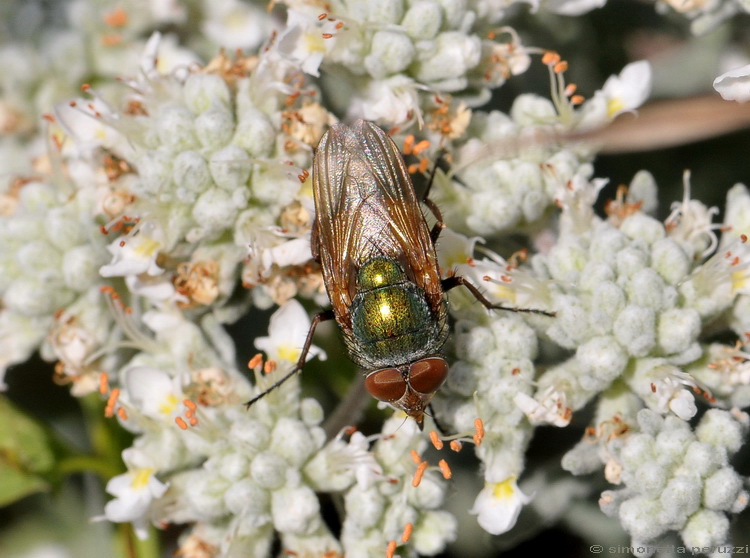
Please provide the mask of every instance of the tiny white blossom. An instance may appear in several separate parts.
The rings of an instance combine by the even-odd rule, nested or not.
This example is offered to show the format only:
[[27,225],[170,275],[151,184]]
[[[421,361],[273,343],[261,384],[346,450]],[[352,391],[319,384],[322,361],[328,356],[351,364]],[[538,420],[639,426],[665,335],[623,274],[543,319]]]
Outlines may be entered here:
[[[155,475],[156,469],[145,465],[149,458],[138,454],[142,453],[132,447],[123,451],[123,459],[127,462],[132,462],[128,472],[110,479],[105,490],[116,498],[107,503],[105,507],[105,518],[113,522],[132,522],[137,535],[141,540],[147,538],[148,511],[153,501],[162,497],[170,486],[161,482]],[[135,463],[142,463],[141,467]]]
[[127,236],[115,239],[107,248],[113,256],[112,263],[100,267],[100,274],[105,277],[130,276],[144,273],[151,276],[160,275],[163,271],[156,262],[159,251],[163,246],[162,233],[160,227],[154,223],[148,222],[137,225]]
[[556,389],[552,386],[548,386],[541,395],[537,399],[521,392],[517,393],[514,397],[514,402],[524,413],[533,424],[550,424],[560,427],[564,427],[568,425],[572,417],[572,413],[570,408],[567,404],[566,394],[562,390]]
[[268,14],[258,6],[241,2],[237,0],[221,0],[205,3],[204,7],[207,11],[205,20],[202,25],[202,30],[212,41],[228,49],[254,49],[263,41],[270,23]]
[[517,485],[517,480],[514,475],[499,483],[487,483],[476,499],[470,513],[477,515],[477,521],[484,530],[495,536],[509,531],[515,524],[519,514],[524,505],[530,502],[531,498],[523,493]]
[[300,11],[295,9],[289,9],[287,13],[287,24],[285,30],[281,33],[277,44],[280,53],[298,64],[305,73],[315,76],[319,76],[319,68],[326,54],[335,44],[335,35],[328,39],[323,38],[323,32],[334,30],[332,24],[328,30],[326,23],[322,24],[312,13]]
[[167,373],[156,368],[141,366],[136,366],[123,371],[125,390],[124,397],[145,416],[161,420],[165,423],[171,422],[180,411],[180,404],[185,398],[178,379],[170,377]]
[[[291,299],[284,304],[271,316],[268,336],[256,338],[254,343],[257,349],[265,352],[270,360],[280,363],[287,363],[296,364],[298,360],[310,327],[310,321],[302,305],[295,299]],[[323,361],[326,357],[325,351],[311,344],[307,357],[309,359],[318,356]]]
[[719,92],[723,99],[730,101],[747,102],[750,98],[750,65],[746,65],[738,68],[733,69],[719,76],[714,80],[713,85],[714,89]]

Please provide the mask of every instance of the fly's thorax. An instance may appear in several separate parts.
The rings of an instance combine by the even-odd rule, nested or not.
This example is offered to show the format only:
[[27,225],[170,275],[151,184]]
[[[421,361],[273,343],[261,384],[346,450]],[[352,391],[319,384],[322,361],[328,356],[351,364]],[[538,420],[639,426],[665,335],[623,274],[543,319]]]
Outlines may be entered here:
[[351,309],[352,332],[347,341],[348,348],[354,361],[361,366],[369,369],[400,365],[418,360],[426,355],[438,353],[447,335],[444,301],[439,309],[433,309],[429,304],[424,291],[410,281],[397,261],[382,257],[374,257],[360,267],[357,277],[357,293],[352,302]]

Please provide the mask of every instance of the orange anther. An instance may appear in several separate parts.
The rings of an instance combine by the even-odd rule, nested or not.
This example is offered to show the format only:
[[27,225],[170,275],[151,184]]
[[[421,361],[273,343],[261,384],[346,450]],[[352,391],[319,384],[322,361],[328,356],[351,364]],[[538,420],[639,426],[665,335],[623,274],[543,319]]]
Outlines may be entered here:
[[402,543],[407,543],[410,538],[413,531],[413,527],[414,527],[412,523],[407,523],[404,528],[401,538]]
[[446,480],[450,479],[452,476],[452,472],[446,460],[442,459],[441,459],[438,464],[439,467],[443,476]]
[[416,471],[412,480],[412,486],[416,488],[420,484],[425,471],[428,465],[427,461],[422,461],[418,466]]
[[485,434],[483,423],[481,418],[476,418],[474,422],[475,430],[476,428],[476,433],[473,438],[475,445],[480,445]]
[[397,544],[395,540],[390,540],[387,546],[386,553],[386,558],[392,558],[394,557],[397,546]]
[[462,443],[458,440],[454,440],[450,442],[450,447],[452,451],[457,452],[461,451],[462,447]]
[[114,10],[104,15],[103,21],[106,25],[114,28],[118,28],[123,27],[127,24],[128,20],[128,16],[126,11],[123,8],[119,7]]
[[415,464],[418,465],[422,462],[422,460],[418,453],[414,450],[412,449],[410,453],[410,455]]
[[433,445],[437,450],[441,450],[443,447],[443,442],[439,437],[436,431],[432,430],[429,435],[431,441]]
[[403,151],[404,155],[408,155],[412,153],[415,141],[415,137],[411,134],[406,136],[404,140]]
[[117,414],[120,419],[124,421],[127,420],[128,416],[126,410],[122,407],[121,407],[117,409]]
[[547,51],[542,57],[542,62],[547,65],[559,63],[560,59],[559,54],[553,51]]
[[260,365],[262,365],[263,359],[263,357],[261,353],[257,353],[257,354],[253,356],[250,360],[247,365],[249,369],[253,369]]
[[179,428],[183,430],[187,430],[188,426],[184,419],[181,417],[175,417],[175,422]]
[[423,140],[414,145],[413,152],[414,156],[418,156],[425,150],[430,147],[430,142],[427,140]]
[[99,376],[99,391],[102,395],[106,394],[109,389],[108,379],[108,375],[106,373],[102,372]]
[[325,39],[329,39],[333,37],[333,34],[329,33],[323,33],[322,36]]
[[326,13],[322,13],[318,15],[318,20],[320,21],[325,20],[328,16],[328,14]]

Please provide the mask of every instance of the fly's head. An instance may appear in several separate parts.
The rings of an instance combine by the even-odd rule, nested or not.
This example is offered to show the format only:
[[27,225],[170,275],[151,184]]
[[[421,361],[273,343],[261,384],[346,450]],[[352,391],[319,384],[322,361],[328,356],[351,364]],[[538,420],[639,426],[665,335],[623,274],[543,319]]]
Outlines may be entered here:
[[368,373],[365,379],[365,386],[369,394],[377,399],[388,403],[394,407],[403,411],[415,420],[422,430],[425,411],[435,393],[444,382],[448,374],[448,364],[442,356],[430,356],[402,366],[390,368],[382,368]]

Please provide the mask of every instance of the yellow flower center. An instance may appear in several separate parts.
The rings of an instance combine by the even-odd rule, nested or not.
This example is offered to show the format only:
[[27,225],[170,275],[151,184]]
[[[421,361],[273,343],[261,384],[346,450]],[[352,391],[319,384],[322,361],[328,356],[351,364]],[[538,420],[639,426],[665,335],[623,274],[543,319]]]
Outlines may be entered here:
[[516,476],[511,476],[501,482],[494,484],[492,490],[493,497],[498,500],[503,499],[509,499],[513,497],[516,489]]
[[178,398],[174,395],[170,394],[162,402],[159,407],[159,412],[168,417],[173,413],[179,402]]
[[300,349],[289,345],[283,345],[278,348],[278,354],[279,360],[288,361],[294,363],[296,363],[300,355]]
[[131,487],[135,490],[143,490],[147,486],[150,479],[154,472],[154,468],[141,468],[133,473],[133,478],[131,483]]

